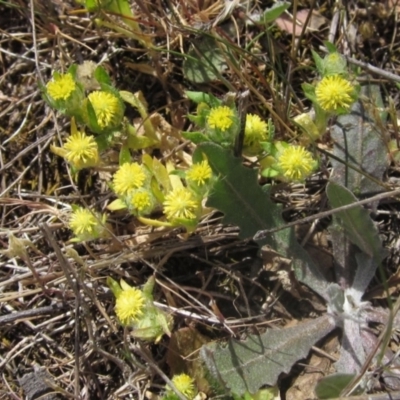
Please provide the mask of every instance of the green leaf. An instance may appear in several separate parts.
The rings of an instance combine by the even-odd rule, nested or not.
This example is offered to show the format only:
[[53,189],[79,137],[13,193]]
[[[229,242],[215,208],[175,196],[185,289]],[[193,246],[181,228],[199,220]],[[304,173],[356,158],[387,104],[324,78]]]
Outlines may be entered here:
[[314,103],[316,103],[315,86],[307,83],[302,83],[304,84],[301,84],[302,89],[306,97]]
[[[352,203],[357,200],[355,196],[367,196],[382,190],[379,183],[387,166],[387,151],[380,133],[376,126],[384,126],[385,122],[379,114],[378,109],[383,107],[379,86],[370,85],[362,88],[361,93],[362,97],[367,100],[356,102],[352,107],[349,114],[339,116],[330,131],[334,142],[333,155],[331,162],[333,169],[331,177],[331,184],[326,188],[332,208]],[[350,286],[358,291],[358,296],[362,296],[370,281],[374,275],[379,264],[385,256],[378,233],[366,210],[360,206],[342,212],[335,217],[329,230],[332,238],[332,249],[335,260],[335,267],[337,278],[346,285]],[[359,266],[354,276],[355,265]],[[377,206],[371,203],[372,208]]]
[[183,138],[191,141],[195,144],[199,144],[204,142],[208,142],[209,140],[209,138],[204,134],[200,132],[183,132],[181,133]]
[[[358,266],[353,281],[348,283],[360,293],[360,296],[364,293],[375,274],[377,267],[386,255],[386,253],[382,245],[378,230],[371,219],[368,211],[359,205],[337,213],[336,212],[333,224],[330,231],[332,237],[334,253],[338,263],[343,265],[343,270],[339,268],[339,274],[348,281],[351,274],[351,270],[355,270],[354,259]],[[329,202],[332,208],[336,208],[357,202],[357,199],[348,189],[341,185],[331,181],[327,186],[326,191]],[[359,254],[346,243],[346,239],[357,246],[362,251]],[[348,256],[355,257],[349,260]]]
[[[269,193],[265,193],[258,183],[257,178],[257,170],[246,168],[242,165],[241,159],[233,156],[230,151],[210,142],[197,145],[194,157],[198,157],[198,153],[204,153],[213,171],[218,178],[212,189],[206,205],[215,208],[224,213],[224,223],[240,226],[240,238],[251,238],[259,231],[278,227],[285,224],[281,216],[281,207],[271,201]],[[306,251],[297,243],[293,229],[284,229],[269,235],[264,239],[257,241],[260,246],[267,245],[283,256],[292,259],[292,266],[298,280],[306,284],[326,299],[327,282]]]
[[75,80],[77,71],[78,66],[77,64],[73,64],[68,68],[67,72],[71,74],[74,78]]
[[95,11],[99,9],[100,7],[98,0],[86,0],[85,5],[86,9],[89,11]]
[[116,199],[107,206],[107,209],[111,211],[116,211],[120,210],[125,209],[127,208],[126,204],[120,199]]
[[160,141],[155,141],[154,139],[144,136],[140,135],[136,135],[130,134],[128,137],[127,143],[130,149],[135,150],[139,150],[158,145]]
[[338,51],[335,45],[332,43],[328,41],[325,41],[323,42],[329,53],[334,53],[338,52]]
[[106,84],[111,86],[112,84],[111,80],[107,72],[104,67],[100,66],[97,66],[94,72],[94,78],[100,83]]
[[336,324],[331,316],[326,315],[314,320],[291,327],[282,329],[268,329],[263,335],[250,335],[245,341],[230,340],[224,345],[215,342],[202,347],[200,354],[210,372],[213,377],[232,392],[242,396],[247,392],[256,393],[261,386],[268,385],[275,385],[279,376],[283,372],[289,372],[294,363],[300,359],[306,357],[312,346],[335,328]]
[[262,170],[261,174],[263,177],[270,178],[275,178],[280,175],[280,172],[271,167],[270,168],[266,168]]
[[107,281],[106,279],[107,284],[116,298],[120,297],[119,296],[122,292],[123,291],[119,283],[114,280],[113,278],[109,277],[107,277]]
[[187,115],[188,120],[192,122],[196,125],[202,128],[205,126],[205,119],[202,115],[198,115],[188,114]]
[[259,390],[258,392],[252,395],[252,400],[276,400],[280,399],[279,391],[278,386],[274,386],[274,387],[267,388]]
[[[383,249],[377,228],[371,219],[368,211],[361,206],[355,206],[353,207],[335,214],[340,219],[346,233],[351,242],[357,245],[359,249],[375,260],[378,264],[382,259]],[[331,207],[336,208],[355,203],[357,199],[347,188],[337,183],[329,182],[327,186],[326,191]]]
[[86,107],[88,118],[88,125],[91,130],[96,133],[102,133],[102,130],[98,124],[96,114],[92,105],[88,97],[85,101],[83,106]]
[[185,91],[186,96],[192,101],[196,103],[197,104],[201,103],[205,103],[209,105],[211,107],[216,107],[221,105],[222,103],[223,102],[216,97],[211,94],[203,93],[205,92],[189,91]]
[[291,6],[291,2],[277,1],[273,6],[265,11],[264,16],[264,21],[266,24],[270,24],[276,20],[279,17]]
[[112,137],[110,137],[110,134],[106,133],[105,134],[101,134],[95,137],[96,142],[98,146],[100,152],[104,151],[110,147]]
[[183,73],[186,79],[196,83],[206,83],[215,80],[220,80],[221,73],[227,69],[226,57],[213,37],[203,36],[201,40],[193,42],[189,50],[183,65]]
[[323,378],[318,382],[315,389],[315,393],[319,399],[326,399],[339,398],[342,391],[354,378],[356,376],[353,374],[349,374],[340,373],[334,374]]
[[121,99],[134,107],[138,110],[142,118],[146,136],[151,139],[157,142],[159,141],[154,127],[148,113],[148,106],[146,101],[141,91],[134,93],[127,91],[119,91],[119,95]]
[[119,164],[120,166],[124,164],[124,163],[128,163],[132,161],[132,157],[128,146],[124,145],[121,148],[119,155]]
[[317,69],[320,75],[324,74],[323,73],[324,68],[324,64],[323,59],[319,56],[318,52],[317,54],[314,50],[311,50],[314,61]]
[[153,175],[150,183],[151,189],[158,202],[161,203],[164,201],[164,193],[168,193],[171,189],[171,183],[169,174],[166,168],[156,157],[152,158],[149,154],[144,154],[142,157],[142,163],[150,172]]
[[147,300],[152,301],[153,301],[153,294],[155,283],[155,279],[154,275],[151,275],[143,287],[142,292],[143,290],[143,294]]

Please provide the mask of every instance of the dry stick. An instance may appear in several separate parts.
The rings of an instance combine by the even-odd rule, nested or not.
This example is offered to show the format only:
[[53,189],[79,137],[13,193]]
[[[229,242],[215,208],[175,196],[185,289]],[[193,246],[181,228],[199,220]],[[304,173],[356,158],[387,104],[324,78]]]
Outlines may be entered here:
[[24,248],[24,254],[19,257],[25,262],[32,274],[34,278],[37,282],[46,296],[48,295],[48,291],[45,284],[39,275],[32,263],[29,256],[28,252]]
[[[20,228],[12,229],[2,232],[0,230],[0,237],[5,236],[9,236],[10,233],[29,233],[36,232],[41,229],[39,228],[41,227],[32,227],[28,228]],[[64,223],[55,223],[49,226],[50,231],[51,230],[58,230],[63,227],[64,227]],[[1,282],[2,285],[5,282]]]
[[345,56],[348,62],[361,67],[369,72],[376,74],[388,79],[396,82],[400,82],[400,76],[384,70],[380,68],[374,66],[368,63],[365,63],[348,56]]
[[343,206],[330,210],[318,213],[295,221],[289,223],[282,226],[270,229],[265,230],[261,230],[256,233],[253,238],[254,240],[258,240],[266,238],[269,234],[285,229],[292,227],[298,224],[303,224],[312,221],[316,219],[324,218],[339,212],[348,210],[352,208],[372,202],[395,196],[400,194],[400,188],[392,191],[378,194],[367,199],[362,200]]
[[44,85],[44,81],[39,67],[39,61],[37,53],[37,48],[36,34],[35,19],[34,4],[34,0],[30,0],[31,21],[32,29],[32,35],[35,60],[36,68],[41,84]]
[[0,317],[0,324],[13,322],[17,320],[29,318],[49,314],[53,314],[54,312],[62,310],[65,306],[62,304],[54,304],[50,306],[39,307],[34,309],[19,311],[9,314]]

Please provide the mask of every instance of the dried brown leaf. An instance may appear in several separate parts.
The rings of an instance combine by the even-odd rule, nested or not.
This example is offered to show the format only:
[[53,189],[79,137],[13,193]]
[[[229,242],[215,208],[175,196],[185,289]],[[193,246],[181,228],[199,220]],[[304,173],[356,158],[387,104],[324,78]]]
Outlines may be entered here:
[[[296,15],[296,22],[295,26],[292,18],[285,14],[276,19],[275,21],[278,27],[282,30],[290,34],[294,33],[296,37],[300,36],[304,25],[307,21],[308,15],[311,11],[308,9],[304,9],[299,11]],[[320,29],[322,25],[326,23],[326,19],[316,11],[312,11],[312,14],[309,20],[306,28],[306,32],[316,31]]]

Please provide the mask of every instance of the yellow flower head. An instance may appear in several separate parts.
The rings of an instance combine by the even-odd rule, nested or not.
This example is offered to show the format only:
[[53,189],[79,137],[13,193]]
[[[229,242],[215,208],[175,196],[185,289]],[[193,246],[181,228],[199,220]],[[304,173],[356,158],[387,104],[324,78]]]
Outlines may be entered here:
[[70,73],[66,73],[68,74],[63,74],[58,77],[54,77],[52,81],[48,82],[46,86],[48,95],[55,100],[67,100],[70,96],[76,89],[76,84],[73,77]]
[[246,118],[245,129],[244,143],[243,143],[245,151],[251,155],[256,155],[260,153],[262,149],[260,142],[267,141],[269,132],[268,124],[264,121],[257,115],[251,114],[247,114]]
[[108,128],[117,127],[120,123],[122,118],[123,112],[121,104],[119,99],[113,94],[108,92],[100,91],[94,91],[87,96],[94,109],[99,127],[103,129]]
[[189,189],[182,187],[173,190],[166,196],[163,203],[164,209],[164,213],[169,221],[173,221],[178,219],[195,220],[199,206],[193,194]]
[[325,76],[318,84],[316,87],[315,92],[317,100],[321,108],[326,111],[331,112],[341,109],[348,109],[354,101],[353,95],[354,91],[353,85],[347,80],[338,75]]
[[118,171],[114,174],[113,179],[113,188],[115,193],[120,196],[126,195],[130,191],[142,187],[145,183],[147,176],[146,172],[143,166],[139,165],[139,164],[135,162],[133,163],[125,163],[119,167]]
[[188,180],[193,182],[197,184],[197,186],[202,186],[210,179],[212,175],[212,171],[210,166],[209,165],[207,160],[203,160],[202,162],[192,165],[192,166],[186,173],[186,177]]
[[115,312],[122,325],[126,326],[134,323],[137,319],[143,315],[143,311],[145,303],[145,299],[142,291],[135,288],[130,287],[122,290],[116,299]]
[[104,219],[98,215],[87,209],[79,207],[74,210],[71,215],[69,221],[69,227],[73,232],[76,237],[82,240],[87,240],[94,239],[100,237],[104,230],[104,224],[103,226]]
[[133,208],[133,212],[140,215],[149,214],[153,209],[155,204],[154,197],[150,191],[144,188],[140,188],[129,193],[129,203]]
[[[173,383],[180,392],[189,400],[193,400],[197,393],[197,390],[195,386],[194,380],[188,375],[184,373],[181,374],[173,376],[172,381]],[[170,393],[171,390],[167,385],[167,389]]]
[[301,146],[289,146],[283,150],[278,159],[278,166],[286,178],[291,181],[302,181],[310,175],[316,167],[316,162],[313,158],[311,153]]
[[63,147],[67,151],[65,155],[65,159],[74,167],[79,169],[83,168],[97,165],[98,161],[99,161],[98,146],[92,135],[90,137],[83,132],[72,130],[72,133],[67,140]]
[[232,125],[234,121],[234,117],[235,115],[233,110],[227,106],[221,106],[214,108],[212,108],[208,116],[208,120],[207,121],[209,126],[214,129],[218,129],[223,132],[228,130]]

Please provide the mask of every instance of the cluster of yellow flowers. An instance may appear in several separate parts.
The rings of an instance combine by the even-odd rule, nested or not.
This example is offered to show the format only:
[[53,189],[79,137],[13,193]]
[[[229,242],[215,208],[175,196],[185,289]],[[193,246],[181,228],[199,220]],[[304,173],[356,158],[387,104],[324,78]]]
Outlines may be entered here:
[[82,83],[78,81],[77,75],[74,76],[71,72],[64,74],[54,74],[53,78],[46,86],[44,96],[52,106],[61,112],[69,116],[73,117],[78,121],[88,126],[94,133],[101,134],[117,130],[121,125],[124,112],[124,105],[117,91],[108,88],[93,91],[86,96],[85,93],[85,88]]
[[[211,168],[206,159],[194,164],[184,174],[185,185],[181,178],[175,175],[171,175],[167,187],[160,186],[157,177],[157,171],[168,177],[168,170],[159,164],[156,172],[151,170],[146,165],[135,162],[122,164],[113,176],[112,187],[119,199],[116,203],[112,203],[109,208],[116,209],[115,204],[120,204],[122,208],[127,208],[133,214],[137,216],[145,223],[156,225],[177,226],[182,225],[191,230],[195,227],[202,212],[201,204],[212,184],[213,176]],[[163,223],[159,221],[155,221],[142,217],[149,214],[157,207],[162,208],[167,221]]]
[[[149,225],[162,226],[185,226],[189,232],[194,230],[202,213],[202,201],[206,196],[213,183],[213,174],[207,159],[193,165],[187,170],[185,175],[186,187],[180,178],[171,181],[171,188],[164,194],[157,184],[157,180],[145,166],[136,162],[122,164],[113,176],[111,187],[119,198],[108,207],[111,210],[127,208],[129,212],[136,216],[143,222]],[[75,235],[74,241],[85,241],[107,236],[106,215],[101,216],[87,209],[74,206],[69,221],[69,227]],[[142,217],[148,215],[157,207],[163,210],[166,220],[165,222]]]
[[146,167],[136,162],[126,162],[119,167],[113,177],[112,186],[113,190],[132,214],[138,216],[150,214],[157,204],[157,201],[151,189],[151,174],[146,168]]
[[[258,156],[265,160],[261,162],[261,167],[265,169],[262,172],[264,176],[293,182],[304,181],[316,168],[318,164],[314,159],[311,153],[302,146],[298,146],[288,145],[283,142],[273,142],[274,127],[270,121],[266,122],[257,115],[253,114],[246,114],[243,150],[243,154],[247,156]],[[235,112],[231,107],[221,105],[207,109],[207,107],[201,103],[198,108],[198,113],[204,113],[205,128],[208,134],[210,129],[220,132],[228,132],[232,129],[233,125],[238,123]],[[214,131],[210,137],[215,139]],[[265,157],[266,152],[270,156]]]
[[[62,113],[71,117],[71,132],[61,147],[51,146],[51,150],[56,154],[62,157],[70,164],[74,171],[78,171],[84,168],[97,167],[100,162],[100,143],[104,140],[104,136],[119,129],[121,125],[124,111],[124,105],[117,92],[110,87],[97,81],[93,78],[96,67],[94,63],[85,63],[81,66],[72,66],[68,72],[63,74],[55,72],[52,78],[43,89],[43,96],[50,105]],[[97,214],[88,209],[74,206],[69,219],[69,226],[75,236],[74,241],[82,241],[95,239],[106,236],[107,230],[105,226],[106,216]],[[84,128],[78,129],[77,124],[87,127],[93,134],[86,134]]]
[[[107,148],[107,143],[113,140],[113,134],[124,129],[122,124],[124,108],[121,95],[109,85],[109,79],[103,70],[90,63],[85,63],[81,66],[72,66],[66,74],[55,73],[43,90],[43,94],[48,103],[61,112],[71,117],[71,132],[61,147],[52,146],[51,150],[66,160],[76,172],[84,168],[98,167],[101,161],[100,151]],[[118,197],[118,206],[111,205],[110,209],[127,208],[130,213],[140,218],[149,215],[157,208],[163,209],[166,219],[165,225],[173,226],[182,225],[194,230],[202,211],[201,203],[212,184],[212,171],[206,159],[186,170],[183,182],[171,179],[170,184],[163,186],[153,170],[141,163],[124,161],[112,177],[111,188]],[[105,236],[105,216],[99,216],[91,211],[79,207],[74,209],[70,216],[69,225],[75,236],[75,240],[88,240]],[[86,134],[83,127],[78,129],[77,124],[85,126],[92,133]],[[229,126],[228,114],[224,125]],[[150,224],[156,221],[145,219]],[[127,99],[136,99],[133,95]]]
[[[207,195],[214,181],[213,174],[207,159],[194,164],[182,175],[176,176],[166,185],[157,178],[156,173],[147,164],[132,161],[124,162],[113,175],[111,186],[118,198],[118,207],[113,203],[108,209],[127,208],[131,213],[149,224],[173,226],[183,225],[190,231],[194,229],[202,213],[202,201]],[[77,129],[76,121],[85,124],[91,131],[100,135],[109,133],[121,126],[124,107],[117,91],[103,82],[97,86],[78,77],[82,75],[73,69],[65,74],[54,74],[53,79],[46,85],[46,95],[49,102],[68,115],[72,115],[71,126],[71,134],[66,140],[62,148],[52,148],[56,153],[62,156],[77,170],[97,166],[100,159],[99,151],[100,143],[96,136]],[[303,146],[273,141],[274,128],[270,121],[266,122],[258,115],[248,114],[245,120],[243,154],[250,157],[258,156],[261,161],[261,172],[263,176],[293,182],[302,182],[314,172],[318,165],[311,152]],[[327,120],[330,114],[346,112],[357,98],[357,91],[354,86],[345,76],[346,62],[338,53],[331,53],[320,63],[322,78],[314,88],[311,97],[319,113],[325,113],[320,120]],[[198,102],[198,116],[196,121],[204,130],[207,140],[215,141],[223,146],[232,146],[240,129],[238,113],[234,105],[225,105],[215,97],[205,95],[197,98],[210,99],[210,103],[206,103],[202,100]],[[78,239],[101,237],[104,233],[94,221],[92,212],[85,214],[81,211],[72,213],[70,227]],[[295,117],[295,121],[314,141],[323,133],[324,125],[316,126],[309,114],[303,114]],[[145,217],[151,214],[156,209],[162,209],[167,222],[149,220]],[[90,86],[90,93],[85,97],[85,92]],[[78,99],[84,107],[77,107]]]
[[[81,66],[70,69],[71,71],[64,74],[54,73],[52,80],[48,82],[43,91],[43,95],[49,104],[64,114],[71,117],[71,133],[61,148],[52,145],[52,151],[65,158],[75,170],[97,166],[100,160],[99,153],[99,143],[103,140],[102,136],[116,131],[121,127],[124,111],[124,105],[116,90],[104,84],[102,90],[92,90],[86,97],[86,91],[96,88],[100,83],[95,84],[90,80],[82,78],[82,70],[89,68],[95,69],[90,65],[84,64]],[[83,130],[77,129],[76,123],[86,126],[92,132],[100,136],[87,135]]]
[[[220,105],[211,107],[202,101],[198,104],[197,111],[198,117],[194,119],[205,131],[208,138],[213,141],[224,146],[232,147],[240,128],[240,121],[235,107],[229,107],[225,105]],[[244,154],[248,156],[257,156],[263,152],[261,143],[269,140],[273,134],[273,125],[264,121],[258,115],[252,114],[247,114],[245,124],[244,148],[243,149]]]

